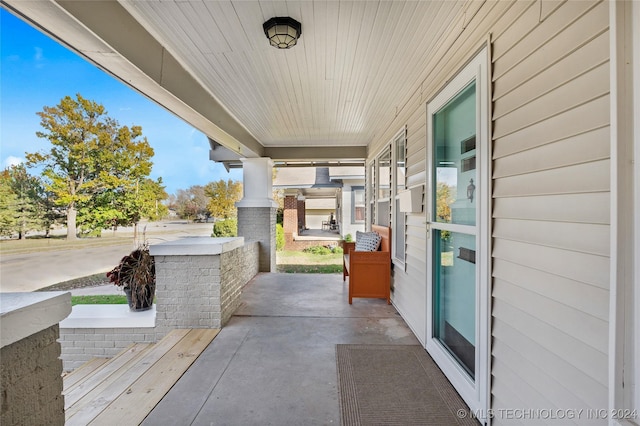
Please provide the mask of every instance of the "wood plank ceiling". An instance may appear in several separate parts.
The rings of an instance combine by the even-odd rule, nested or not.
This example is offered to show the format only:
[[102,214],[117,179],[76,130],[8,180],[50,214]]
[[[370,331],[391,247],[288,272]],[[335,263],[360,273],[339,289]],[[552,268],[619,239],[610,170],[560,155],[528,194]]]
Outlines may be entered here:
[[[424,78],[424,66],[448,25],[463,8],[464,2],[444,1],[227,1],[196,0],[182,1],[152,1],[120,0],[121,5],[150,33],[265,147],[367,145],[384,132],[398,110]],[[274,16],[290,16],[302,23],[302,36],[296,47],[280,51],[270,46],[262,30],[262,23]]]

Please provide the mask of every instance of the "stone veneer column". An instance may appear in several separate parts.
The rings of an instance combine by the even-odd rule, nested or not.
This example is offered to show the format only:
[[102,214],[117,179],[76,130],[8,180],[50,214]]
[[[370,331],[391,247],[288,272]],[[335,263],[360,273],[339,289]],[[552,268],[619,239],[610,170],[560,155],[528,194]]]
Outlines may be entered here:
[[285,247],[287,247],[294,242],[294,237],[298,234],[298,224],[299,220],[298,215],[298,203],[296,195],[285,195],[284,201],[283,224],[283,228],[285,236]]
[[269,158],[243,158],[243,199],[236,204],[238,211],[238,236],[244,237],[246,241],[259,241],[259,272],[276,272],[276,251],[275,236],[277,203],[273,200],[272,187],[272,179],[273,161]]
[[65,422],[62,374],[61,347],[57,340],[59,336],[59,322],[71,313],[71,297],[69,292],[35,292],[33,293],[3,293],[0,297],[0,312],[1,368],[0,393],[2,397],[0,423],[4,426],[34,424],[63,426]]

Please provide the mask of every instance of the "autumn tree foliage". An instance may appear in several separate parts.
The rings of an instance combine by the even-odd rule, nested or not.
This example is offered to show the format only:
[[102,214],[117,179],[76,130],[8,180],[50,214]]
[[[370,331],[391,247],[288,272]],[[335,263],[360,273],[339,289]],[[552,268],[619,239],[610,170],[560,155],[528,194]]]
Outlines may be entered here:
[[203,217],[208,215],[207,206],[209,200],[205,194],[204,187],[200,185],[193,185],[186,189],[178,189],[175,195],[170,196],[170,207],[175,210],[179,217],[183,219],[193,220],[199,217]]
[[230,179],[226,181],[222,180],[211,182],[205,186],[204,191],[209,200],[207,208],[212,217],[225,219],[237,217],[237,210],[235,204],[241,199],[243,190],[242,183],[238,181],[234,181]]
[[[140,126],[122,126],[114,119],[109,117],[103,105],[77,94],[75,99],[69,96],[64,97],[56,107],[45,106],[42,111],[37,113],[41,119],[42,131],[37,132],[37,136],[48,140],[52,146],[46,151],[26,154],[28,167],[41,166],[46,189],[52,193],[56,204],[66,211],[67,239],[77,238],[77,222],[81,225],[81,230],[86,233],[109,227],[115,223],[125,225],[136,224],[144,210],[142,206],[148,198],[143,189],[149,186],[148,177],[152,168],[153,150],[144,136]],[[151,190],[159,197],[164,193],[157,187]]]

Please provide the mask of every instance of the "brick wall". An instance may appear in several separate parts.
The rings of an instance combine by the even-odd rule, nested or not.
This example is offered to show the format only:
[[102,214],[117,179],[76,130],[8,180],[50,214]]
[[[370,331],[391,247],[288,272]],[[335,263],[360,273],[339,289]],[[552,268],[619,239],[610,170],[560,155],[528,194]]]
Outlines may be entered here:
[[284,198],[283,222],[283,226],[285,237],[286,242],[293,241],[293,236],[298,234],[298,199],[294,196],[289,195]]
[[298,200],[297,203],[297,214],[298,222],[301,223],[302,227],[305,228],[306,226],[306,202],[303,200]]
[[102,357],[111,358],[133,343],[156,342],[173,329],[188,328],[222,328],[238,308],[242,287],[258,273],[260,242],[254,241],[219,255],[155,256],[156,266],[156,327],[140,328],[62,328],[59,332],[65,371],[73,370],[94,357]]
[[242,289],[246,283],[254,277],[259,271],[259,262],[258,258],[259,246],[258,242],[254,242],[243,245],[243,247],[227,252],[221,254],[221,280],[220,295],[222,311],[220,320],[223,327],[227,323],[240,304],[240,297]]
[[200,327],[205,328],[217,328],[221,327],[220,318],[220,256],[215,255],[189,256],[155,256],[156,264],[156,330],[159,339],[172,330],[178,328]]
[[60,359],[61,348],[58,342],[59,329],[57,324],[2,348],[0,354],[1,377],[0,392],[2,396],[0,422],[3,426],[22,425],[64,425],[65,420],[64,411],[64,400],[62,395],[63,385],[61,376],[62,368],[62,363]]
[[62,352],[63,367],[64,371],[71,371],[85,363],[92,358],[111,358],[121,352],[133,343],[156,342],[156,333],[155,328],[72,328],[70,329],[60,328],[60,341]]
[[259,272],[276,272],[276,245],[275,241],[276,213],[276,208],[270,207],[238,207],[238,236],[244,237],[245,242],[254,241],[259,241]]

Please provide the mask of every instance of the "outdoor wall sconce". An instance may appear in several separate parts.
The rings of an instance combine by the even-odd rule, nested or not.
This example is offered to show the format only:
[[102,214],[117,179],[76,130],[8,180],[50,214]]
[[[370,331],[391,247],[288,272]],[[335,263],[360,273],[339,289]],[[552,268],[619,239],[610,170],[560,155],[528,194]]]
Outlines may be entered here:
[[467,188],[467,197],[471,203],[472,202],[473,202],[474,195],[476,187],[474,184],[474,183],[473,179],[470,179],[470,183]]
[[264,31],[272,46],[281,49],[288,49],[296,45],[298,40],[301,35],[301,24],[293,18],[287,17],[274,17],[265,22],[263,26]]

